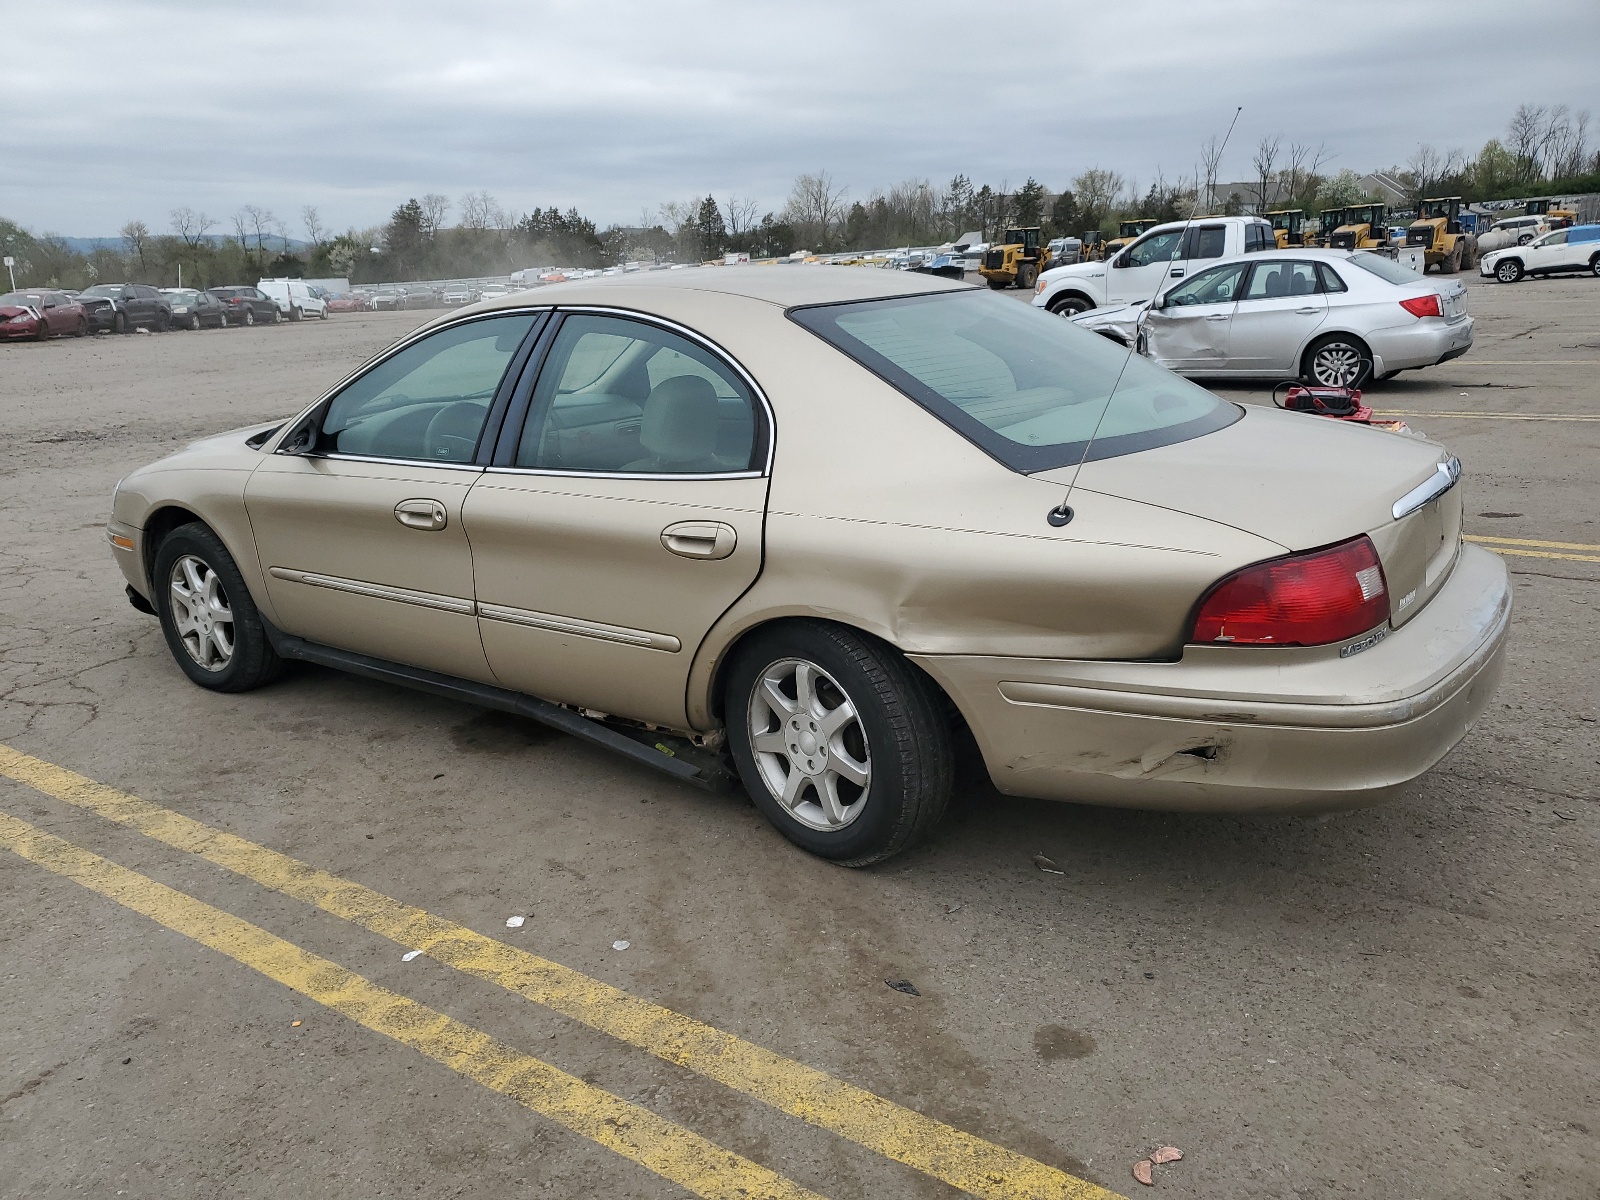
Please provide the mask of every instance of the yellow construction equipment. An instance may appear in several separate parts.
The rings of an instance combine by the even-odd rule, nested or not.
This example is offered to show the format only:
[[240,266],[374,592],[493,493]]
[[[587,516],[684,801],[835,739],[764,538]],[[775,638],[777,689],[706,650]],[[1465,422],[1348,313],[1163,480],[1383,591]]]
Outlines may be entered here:
[[1570,227],[1577,223],[1579,213],[1576,210],[1564,207],[1560,201],[1546,198],[1530,199],[1525,204],[1525,215],[1544,217],[1549,229],[1553,230]]
[[1031,289],[1041,271],[1048,268],[1051,256],[1048,246],[1042,245],[1040,227],[1008,228],[999,243],[991,244],[985,253],[979,271],[993,289],[1012,287]]
[[1308,245],[1304,210],[1271,210],[1264,215],[1271,220],[1278,249],[1284,249]]
[[1388,245],[1387,207],[1383,204],[1368,204],[1347,207],[1339,211],[1339,224],[1333,227],[1328,235],[1327,244],[1331,249],[1371,249]]
[[1161,223],[1158,218],[1140,218],[1119,222],[1119,236],[1106,242],[1104,248],[1104,257],[1109,258],[1123,247]]
[[1425,252],[1425,269],[1436,265],[1442,273],[1451,273],[1477,265],[1477,239],[1463,231],[1460,221],[1461,196],[1423,199],[1418,205],[1418,218],[1406,230],[1406,246],[1423,248]]

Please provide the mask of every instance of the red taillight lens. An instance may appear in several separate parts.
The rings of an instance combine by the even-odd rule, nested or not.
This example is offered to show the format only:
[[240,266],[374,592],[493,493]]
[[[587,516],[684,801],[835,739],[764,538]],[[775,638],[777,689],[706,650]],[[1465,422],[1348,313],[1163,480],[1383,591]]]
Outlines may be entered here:
[[1276,559],[1242,569],[1215,584],[1201,602],[1190,639],[1194,643],[1303,646],[1323,645],[1361,634],[1387,621],[1391,611],[1383,569],[1371,541],[1365,535],[1328,549]]
[[1416,317],[1442,316],[1440,297],[1436,294],[1429,295],[1403,300],[1399,302],[1401,306]]

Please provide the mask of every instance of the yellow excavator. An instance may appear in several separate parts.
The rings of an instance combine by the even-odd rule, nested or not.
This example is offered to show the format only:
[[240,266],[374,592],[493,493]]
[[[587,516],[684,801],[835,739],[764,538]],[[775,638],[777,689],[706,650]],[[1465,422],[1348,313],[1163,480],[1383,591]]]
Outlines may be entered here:
[[1313,243],[1307,240],[1309,232],[1306,228],[1304,210],[1274,210],[1263,214],[1272,221],[1277,248],[1302,247]]
[[1407,228],[1405,244],[1410,247],[1422,247],[1425,253],[1425,268],[1437,266],[1442,273],[1452,273],[1475,266],[1478,258],[1476,238],[1464,232],[1460,220],[1461,196],[1423,199],[1418,205],[1418,218]]
[[1369,204],[1346,207],[1339,212],[1338,223],[1328,235],[1327,244],[1330,249],[1371,249],[1385,246],[1388,242],[1387,207],[1383,204]]
[[1012,287],[1031,289],[1041,271],[1049,267],[1051,256],[1048,246],[1042,244],[1040,227],[1007,228],[1000,242],[991,244],[984,254],[979,270],[980,275],[996,290]]

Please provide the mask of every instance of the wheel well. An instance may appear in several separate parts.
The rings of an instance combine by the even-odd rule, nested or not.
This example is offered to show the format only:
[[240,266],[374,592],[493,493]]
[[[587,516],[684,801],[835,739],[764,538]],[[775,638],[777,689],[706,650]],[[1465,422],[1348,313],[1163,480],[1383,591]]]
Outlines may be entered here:
[[1100,329],[1092,331],[1126,349],[1129,343],[1119,334],[1113,331],[1105,329]]
[[[759,623],[744,631],[725,649],[713,673],[711,685],[711,712],[726,723],[724,699],[727,673],[741,648],[753,637],[780,625],[833,625],[847,629],[853,634],[868,639],[904,658],[904,652],[887,640],[859,626],[840,621],[830,621],[806,617],[779,617]],[[953,727],[963,726],[965,721],[953,700],[938,681],[914,663],[910,663],[931,685],[942,700]]]
[[1071,298],[1075,298],[1082,301],[1087,307],[1082,311],[1087,311],[1096,307],[1092,298],[1083,292],[1075,290],[1064,290],[1052,297],[1048,307],[1053,313],[1062,301]]
[[195,513],[178,506],[165,506],[150,514],[145,523],[143,544],[144,552],[144,575],[154,588],[153,577],[155,558],[160,544],[168,534],[180,526],[202,520]]

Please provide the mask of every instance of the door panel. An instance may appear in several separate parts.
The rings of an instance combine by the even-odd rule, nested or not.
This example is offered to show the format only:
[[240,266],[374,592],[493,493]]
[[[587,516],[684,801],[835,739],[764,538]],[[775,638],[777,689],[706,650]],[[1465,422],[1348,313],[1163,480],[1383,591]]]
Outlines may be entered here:
[[[425,464],[365,462],[336,458],[272,455],[251,475],[245,500],[272,604],[285,631],[327,645],[485,682],[492,680],[473,613],[473,565],[461,508],[479,469],[435,467]],[[443,525],[425,528],[401,519],[420,508],[409,501],[433,502],[442,510]]]
[[463,519],[473,547],[482,645],[501,685],[556,701],[679,728],[685,727],[685,688],[691,661],[708,629],[755,579],[761,568],[767,478],[679,479],[540,475],[490,469],[469,493]]
[[1228,369],[1252,373],[1295,374],[1300,353],[1314,332],[1325,322],[1328,311],[1327,296],[1321,292],[1314,264],[1307,262],[1268,261],[1256,263],[1234,312],[1231,328]]
[[1213,304],[1199,304],[1152,311],[1146,319],[1151,354],[1161,364],[1178,373],[1215,372],[1226,367],[1231,339],[1231,321],[1236,306],[1232,300]]
[[1148,301],[1170,282],[1172,272],[1178,272],[1177,279],[1182,277],[1184,264],[1175,257],[1181,252],[1184,232],[1181,228],[1146,235],[1126,248],[1108,264],[1106,272],[1108,298],[1110,305]]

